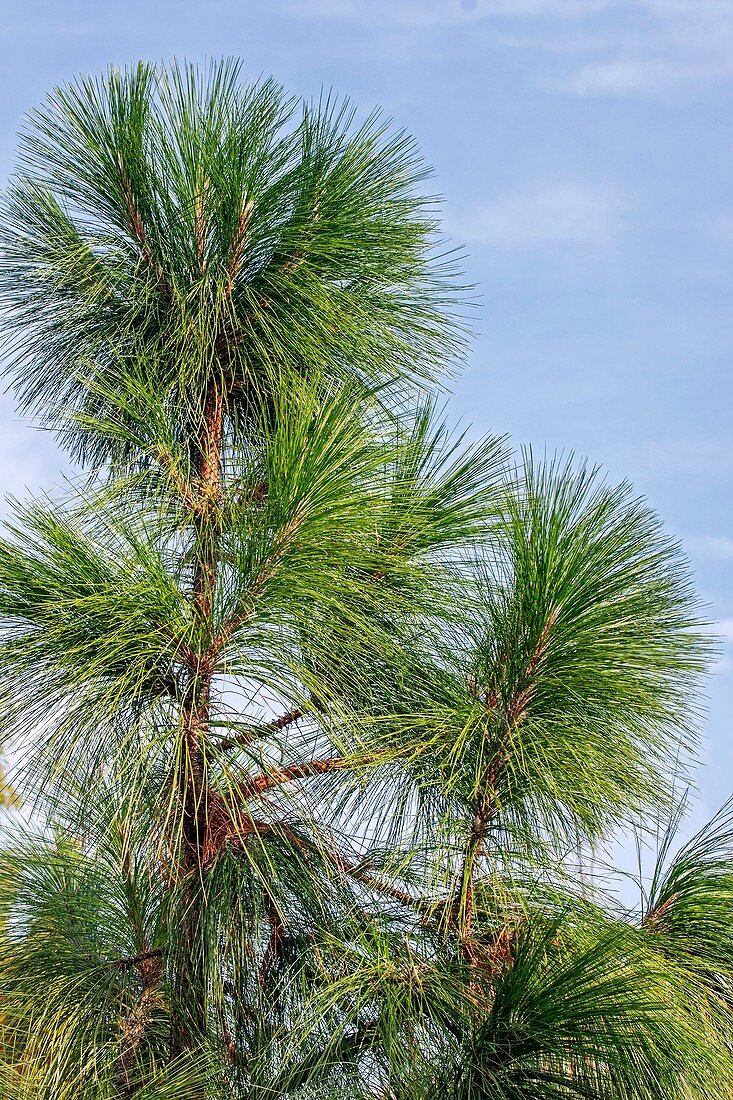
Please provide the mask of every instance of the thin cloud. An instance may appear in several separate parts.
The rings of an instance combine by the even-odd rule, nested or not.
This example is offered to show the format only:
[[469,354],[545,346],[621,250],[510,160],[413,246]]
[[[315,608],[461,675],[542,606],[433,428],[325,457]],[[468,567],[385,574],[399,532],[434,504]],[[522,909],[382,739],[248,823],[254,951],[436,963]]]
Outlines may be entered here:
[[618,0],[414,0],[397,4],[388,0],[298,0],[285,5],[290,15],[304,19],[341,19],[372,27],[418,27],[439,29],[450,25],[484,21],[496,18],[523,19],[540,17],[576,20],[596,14],[612,6]]
[[722,642],[723,652],[712,667],[712,672],[718,675],[730,675],[733,671],[733,619],[727,618],[717,621],[712,628],[712,634]]
[[685,547],[693,554],[703,559],[715,561],[724,561],[733,560],[733,538],[722,536],[689,536],[684,541]]
[[4,395],[0,399],[0,421],[3,425],[3,430],[0,434],[0,520],[6,513],[5,497],[10,495],[23,499],[27,494],[29,486],[46,484],[56,476],[59,467],[63,461],[49,433],[40,432],[29,424],[18,420],[11,397]]
[[704,61],[694,64],[686,64],[676,60],[662,60],[657,58],[631,59],[621,58],[613,61],[587,65],[578,70],[565,84],[565,88],[579,95],[632,95],[636,93],[653,93],[692,83],[707,83],[716,79],[728,79],[733,77],[733,60],[714,63]]
[[664,88],[700,75],[701,66],[681,66],[671,61],[650,58],[640,59],[619,58],[611,61],[582,66],[569,80],[567,86],[570,90],[581,96],[601,94],[625,95]]
[[733,618],[727,618],[719,621],[715,624],[715,631],[717,635],[727,642],[733,645]]
[[607,245],[620,234],[622,205],[617,197],[601,189],[579,184],[554,185],[535,191],[498,197],[479,208],[470,219],[461,219],[455,227],[456,235],[465,239],[505,248],[530,249],[562,245]]
[[611,448],[607,455],[608,460],[621,469],[635,469],[637,478],[643,476],[647,479],[700,476],[710,478],[713,473],[718,478],[729,478],[733,471],[733,451],[727,438],[698,435],[643,439]]
[[[714,81],[733,78],[733,4],[728,0],[637,0],[637,6],[653,23],[653,32],[642,38],[628,29],[624,39],[616,45],[614,56],[582,65],[566,82],[566,89],[578,95],[626,95],[654,93],[685,85],[704,85]],[[639,50],[640,40],[653,44],[653,49]]]
[[[399,0],[275,0],[276,6],[292,20],[329,22],[359,28],[404,54],[434,49],[443,53],[455,47],[457,36],[465,47],[465,34],[472,34],[476,49],[495,46],[499,39],[504,47],[558,53],[561,40],[563,52],[575,58],[574,67],[563,73],[537,77],[537,83],[548,90],[582,96],[630,96],[659,95],[681,86],[702,85],[733,76],[733,0]],[[639,22],[649,24],[645,33],[639,34]]]

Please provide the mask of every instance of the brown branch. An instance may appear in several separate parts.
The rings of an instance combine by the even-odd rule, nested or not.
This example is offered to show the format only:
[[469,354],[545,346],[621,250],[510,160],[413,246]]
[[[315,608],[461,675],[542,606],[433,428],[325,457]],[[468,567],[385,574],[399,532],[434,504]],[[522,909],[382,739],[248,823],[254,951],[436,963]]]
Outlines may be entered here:
[[255,726],[246,732],[231,738],[224,739],[214,745],[215,751],[226,751],[239,746],[245,746],[253,743],[269,733],[281,731],[304,716],[304,711],[296,707],[278,718],[259,726]]
[[285,551],[287,543],[301,524],[303,516],[299,509],[276,535],[272,551],[264,560],[248,594],[248,602],[226,622],[222,626],[212,643],[210,652],[215,655],[227,644],[230,639],[254,614],[254,601],[273,574]]
[[157,263],[151,251],[142,218],[137,205],[129,180],[122,153],[118,149],[117,158],[122,192],[128,216],[128,230],[138,245],[141,257],[145,264],[155,277],[161,290],[168,301],[172,300],[172,291],[165,278],[162,267]]
[[375,877],[363,867],[349,862],[339,852],[334,851],[331,857],[338,868],[341,872],[374,890],[413,909],[424,910],[435,908],[432,904],[424,899],[416,897]]
[[512,696],[507,707],[506,713],[508,721],[512,724],[517,724],[522,718],[528,706],[533,694],[534,688],[532,677],[547,650],[551,630],[558,617],[558,609],[551,609],[536,645],[529,660],[523,677],[524,685]]
[[[249,228],[254,206],[253,201],[243,194],[241,209],[236,228],[231,240],[226,270],[227,278],[224,294],[226,299],[231,298],[236,279],[242,268]],[[230,324],[221,328],[215,339],[216,351],[222,359],[226,359],[237,347],[245,334],[247,327],[252,327],[254,320],[253,311],[249,310],[242,319],[244,323],[235,327]],[[296,249],[276,267],[275,275],[270,278],[271,284],[275,278],[289,279],[306,262],[306,255],[302,250]],[[272,298],[265,292],[261,292],[256,302],[261,309],[268,310],[272,305]],[[318,195],[314,204],[312,219],[314,223],[319,219],[321,201]]]
[[203,513],[220,505],[222,492],[221,479],[221,458],[224,422],[224,393],[221,385],[211,384],[207,392],[203,413],[204,418],[201,438],[199,442],[200,453],[199,480],[200,487],[199,508]]
[[248,228],[253,210],[253,201],[243,195],[240,213],[235,231],[231,242],[227,267],[227,275],[228,279],[225,294],[227,298],[231,296],[234,283],[242,265]]
[[[287,839],[301,848],[312,846],[309,841],[301,836],[283,821],[266,821],[256,818],[247,811],[233,813],[222,796],[215,792],[210,792],[206,839],[203,849],[202,862],[208,865],[226,845],[240,847],[256,836],[278,835]],[[355,879],[370,888],[414,909],[433,911],[434,904],[415,897],[374,877],[365,868],[349,862],[334,846],[329,853],[319,844],[316,849],[319,854],[328,857],[342,874]]]
[[160,442],[150,452],[158,461],[175,485],[189,510],[195,513],[198,509],[198,503],[194,492],[188,481],[183,477],[178,469],[172,456]]
[[419,910],[426,908],[431,904],[421,898],[417,898],[412,895],[377,878],[368,872],[356,866],[346,864],[342,867],[346,874],[379,893],[392,899],[407,907]]
[[200,863],[202,867],[210,865],[224,848],[242,849],[254,837],[266,836],[275,834],[286,838],[302,848],[306,842],[298,834],[283,821],[267,821],[254,817],[247,809],[231,807],[219,792],[210,789],[208,793],[207,806],[207,813],[204,836],[200,848]]
[[[475,878],[476,866],[484,851],[485,841],[495,809],[493,798],[489,795],[481,798],[476,807],[470,829],[460,876],[460,891],[457,905],[454,909],[458,926],[461,955],[471,963],[475,962],[473,947],[474,941],[473,933],[475,914]],[[493,788],[494,778],[487,780],[487,785]],[[495,770],[496,764],[492,763],[490,774]]]
[[132,1076],[137,1053],[147,1030],[150,1018],[156,1007],[162,1004],[162,987],[163,969],[161,958],[164,952],[160,950],[150,950],[132,958],[116,960],[113,964],[124,970],[134,966],[138,971],[142,988],[134,1006],[120,1024],[122,1034],[120,1049],[113,1066],[113,1079],[118,1097],[128,1100],[141,1088],[144,1082]]
[[663,923],[663,919],[668,909],[680,898],[680,892],[675,892],[669,896],[666,900],[655,908],[648,911],[642,921],[642,927],[650,931],[656,932]]
[[368,757],[360,761],[346,757],[335,757],[308,761],[263,773],[248,780],[237,787],[237,791],[246,799],[265,792],[282,785],[296,780],[347,768],[356,766],[360,763],[369,763],[374,757]]
[[[210,787],[208,765],[203,743],[209,732],[214,657],[210,650],[203,654],[189,653],[188,674],[184,689],[180,723],[181,744],[184,766],[178,768],[178,794],[181,808],[182,858],[179,874],[183,875],[182,919],[181,936],[186,966],[177,977],[177,995],[190,1005],[190,1020],[176,1019],[173,1026],[172,1048],[175,1052],[194,1048],[206,1030],[205,981],[202,959],[196,947],[202,919],[201,879],[210,833],[209,823],[213,793]],[[224,395],[219,381],[213,380],[208,384],[203,403],[203,417],[197,442],[196,467],[199,489],[196,513],[197,550],[190,604],[194,619],[206,633],[210,630],[218,570],[217,530],[209,528],[206,521],[211,510],[219,508],[221,499],[222,447],[224,424]]]
[[210,183],[209,179],[204,179],[196,194],[194,206],[194,222],[196,242],[196,251],[200,274],[203,276],[206,272],[207,267],[206,256],[206,220],[205,216],[207,195],[210,188]]
[[283,944],[285,932],[285,925],[278,909],[273,900],[267,902],[268,916],[271,929],[269,938],[263,956],[258,975],[258,979],[262,988],[266,987],[272,966],[276,963],[280,955]]
[[380,1038],[379,1020],[373,1019],[367,1021],[352,1031],[344,1034],[335,1045],[330,1044],[321,1050],[306,1056],[298,1066],[282,1070],[269,1089],[273,1096],[291,1092],[308,1085],[313,1077],[340,1064],[351,1063],[363,1052],[376,1045]]
[[[259,794],[265,793],[287,783],[335,771],[372,765],[391,758],[386,754],[372,753],[359,756],[348,757],[338,756],[306,761],[281,768],[274,768],[237,784],[235,788],[236,793],[245,800]],[[270,728],[283,728],[273,722]],[[289,718],[288,714],[282,718]],[[288,724],[279,719],[284,724]]]
[[267,724],[267,728],[272,731],[279,731],[287,727],[294,722],[298,721],[305,714],[301,708],[296,707],[286,713],[278,718],[271,721]]
[[166,949],[160,948],[145,951],[135,956],[115,959],[108,965],[116,967],[123,971],[134,967],[138,968],[142,977],[142,972],[146,963],[151,960],[163,957],[166,953]]
[[[328,856],[340,872],[385,895],[413,909],[433,909],[431,903],[415,897],[376,878],[363,868],[346,860],[335,848],[330,852],[326,852],[319,844],[315,850],[320,854]],[[299,835],[284,822],[267,822],[248,816],[248,821],[244,829],[233,829],[227,839],[247,839],[251,836],[274,834],[284,836],[301,848],[311,846],[309,842]]]
[[[511,743],[515,731],[525,714],[533,693],[532,677],[547,649],[551,629],[557,618],[557,610],[552,610],[548,616],[517,689],[512,694],[504,710],[506,725],[488,770],[482,782],[482,792],[476,802],[460,875],[460,893],[453,910],[458,929],[461,953],[473,966],[478,962],[477,947],[474,937],[475,903],[475,877],[477,865],[485,850],[485,841],[497,809],[495,789],[509,759]],[[468,677],[467,686],[470,694],[483,703],[487,710],[495,714],[499,695],[496,682],[489,688],[480,688],[474,677]]]
[[[210,796],[207,835],[203,851],[202,862],[206,866],[227,846],[237,849],[248,843],[252,837],[273,835],[283,837],[302,849],[313,846],[283,821],[270,822],[256,818],[247,812],[232,814],[221,796],[212,792]],[[414,896],[375,877],[363,867],[348,861],[334,846],[329,853],[319,844],[315,849],[317,853],[330,859],[338,871],[383,895],[425,915],[426,924],[428,914],[433,914],[435,903]]]
[[[238,793],[247,798],[270,789],[278,784],[347,767],[376,761],[379,756],[374,755],[359,759],[339,757],[307,762],[257,776],[238,788]],[[318,852],[329,857],[337,869],[343,874],[358,881],[369,888],[415,910],[432,914],[435,904],[414,896],[375,877],[362,866],[348,861],[334,846],[328,853],[319,844]],[[237,838],[246,838],[254,834],[265,834],[280,833],[301,847],[308,843],[283,822],[265,822],[254,818],[247,812],[243,828],[241,818],[237,826],[232,823],[224,842]]]

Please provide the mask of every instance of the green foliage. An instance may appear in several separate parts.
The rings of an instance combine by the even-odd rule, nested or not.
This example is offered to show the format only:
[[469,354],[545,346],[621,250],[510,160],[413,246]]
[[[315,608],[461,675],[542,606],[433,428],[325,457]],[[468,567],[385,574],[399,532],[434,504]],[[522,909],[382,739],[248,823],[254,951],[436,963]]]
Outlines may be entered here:
[[668,828],[643,906],[643,929],[652,937],[655,947],[667,957],[690,969],[698,979],[729,1004],[731,1000],[730,961],[733,951],[733,879],[731,863],[733,836],[730,805],[726,805],[702,830],[678,851],[667,867],[664,863],[673,837],[673,825]]
[[[76,412],[82,421],[69,438],[75,453],[94,463],[131,452],[140,427],[125,383],[143,358],[147,391],[166,410],[175,435],[185,446],[205,376],[214,369],[226,376],[231,420],[242,427],[262,401],[275,394],[283,371],[398,382],[433,373],[459,345],[445,308],[456,299],[449,256],[436,261],[434,204],[417,188],[427,172],[412,140],[375,114],[360,124],[348,102],[300,103],[270,80],[242,88],[236,61],[199,71],[186,65],[159,72],[146,64],[58,90],[31,116],[21,144],[20,172],[7,197],[0,285],[16,333],[15,384],[22,406],[62,430]],[[122,436],[104,431],[107,421],[124,425]]]
[[514,1098],[583,1096],[648,1097],[677,1093],[682,1082],[692,1095],[704,1095],[713,1087],[729,1087],[730,1066],[725,1037],[730,1025],[718,1006],[693,987],[683,987],[676,969],[661,965],[628,930],[595,928],[591,937],[558,921],[521,931],[512,964],[497,980],[489,1015],[476,1031],[461,1073],[458,1094]]
[[[15,506],[0,547],[0,729],[30,821],[5,837],[0,855],[0,1090],[11,1100],[269,1100],[286,1096],[306,1100],[704,1100],[732,1095],[731,825],[728,810],[670,860],[676,827],[675,786],[691,769],[696,742],[696,690],[711,648],[684,559],[646,504],[581,464],[512,457],[504,440],[453,435],[437,411],[435,388],[461,357],[460,293],[450,252],[441,255],[434,201],[423,194],[426,170],[411,138],[333,98],[302,104],[270,80],[244,86],[234,61],[206,68],[139,66],[55,91],[27,123],[17,175],[2,205],[0,281],[10,376],[22,409],[53,429],[83,467],[66,494]],[[574,853],[600,848],[631,822],[651,836],[661,823],[670,826],[640,913],[626,912],[608,881],[591,882]]]

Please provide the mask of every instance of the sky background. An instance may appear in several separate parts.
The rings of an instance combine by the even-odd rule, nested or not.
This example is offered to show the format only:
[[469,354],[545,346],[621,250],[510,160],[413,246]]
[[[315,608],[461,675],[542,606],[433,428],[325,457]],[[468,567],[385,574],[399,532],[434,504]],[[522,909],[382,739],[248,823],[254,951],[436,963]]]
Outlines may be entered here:
[[[311,97],[325,87],[350,95],[365,112],[378,104],[415,135],[436,171],[436,189],[446,197],[444,222],[448,234],[467,251],[466,269],[479,299],[469,364],[448,409],[478,432],[509,433],[515,443],[585,455],[616,479],[629,478],[660,512],[691,557],[698,587],[725,642],[708,691],[698,819],[733,793],[733,742],[729,732],[733,685],[733,453],[731,367],[733,352],[733,0],[169,0],[0,0],[3,67],[0,76],[0,178],[12,171],[17,131],[24,115],[52,86],[84,73],[134,61],[239,55],[248,75],[272,74],[293,91]],[[0,492],[20,495],[55,484],[63,461],[50,440],[19,420],[8,395],[0,399]]]

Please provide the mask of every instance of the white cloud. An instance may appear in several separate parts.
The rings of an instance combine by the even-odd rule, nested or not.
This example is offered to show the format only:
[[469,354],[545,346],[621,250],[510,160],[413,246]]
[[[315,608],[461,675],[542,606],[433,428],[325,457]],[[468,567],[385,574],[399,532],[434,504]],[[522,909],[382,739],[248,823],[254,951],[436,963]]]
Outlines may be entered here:
[[696,435],[688,437],[671,435],[667,438],[648,438],[610,448],[606,458],[621,470],[635,469],[637,478],[667,480],[671,477],[681,476],[688,477],[694,476],[722,478],[727,479],[733,472],[733,451],[727,438]]
[[567,63],[550,74],[537,65],[532,81],[542,89],[584,97],[664,97],[683,89],[707,86],[717,81],[733,79],[733,0],[274,0],[291,19],[320,21],[366,31],[383,49],[404,59],[408,55],[424,58],[465,48],[468,35],[472,36],[477,48],[498,46],[566,56]]
[[0,422],[4,425],[0,437],[0,518],[6,513],[5,498],[8,494],[24,499],[29,487],[38,487],[57,479],[58,471],[63,461],[49,434],[35,429],[29,424],[19,420],[15,411],[12,398],[8,394],[0,396]]
[[[584,64],[567,80],[566,89],[580,95],[627,95],[643,93],[655,93],[681,85],[701,85],[716,80],[733,78],[733,3],[729,0],[636,0],[636,7],[652,21],[652,29],[641,36],[628,29],[613,49],[613,56]],[[618,2],[613,5],[620,10],[622,5]]]
[[684,545],[692,553],[707,560],[720,561],[733,560],[733,538],[722,536],[692,536],[684,539]]
[[733,6],[729,0],[638,0],[639,5],[657,20],[660,27],[669,38],[687,47],[702,48],[729,49],[733,43]]
[[632,95],[636,93],[657,92],[677,86],[708,82],[715,79],[727,79],[733,77],[733,56],[729,59],[701,59],[695,63],[686,63],[677,59],[663,59],[651,57],[640,58],[620,57],[611,61],[584,65],[561,86],[579,95]]
[[576,67],[550,80],[539,80],[547,88],[582,96],[622,96],[660,94],[681,86],[701,85],[733,77],[733,0],[274,0],[291,19],[339,22],[364,29],[405,53],[433,48],[448,49],[448,31],[454,30],[465,45],[465,34],[484,35],[476,41],[558,54],[562,41],[562,51],[577,58]]
[[604,245],[614,239],[620,231],[622,206],[617,197],[604,190],[581,184],[564,184],[529,192],[501,196],[488,202],[469,217],[462,216],[454,221],[456,235],[466,239],[506,248],[530,249],[558,245]]
[[722,642],[722,652],[712,667],[712,672],[721,675],[730,675],[733,671],[733,619],[727,618],[714,623],[711,633]]
[[475,10],[486,16],[498,15],[517,18],[536,16],[547,16],[568,19],[582,18],[595,14],[612,6],[615,0],[475,0]]
[[632,94],[639,91],[655,90],[675,84],[700,74],[700,67],[684,67],[672,61],[650,58],[639,59],[619,58],[611,61],[583,66],[571,78],[568,83],[569,89],[580,95],[607,94]]
[[369,26],[441,28],[448,25],[488,20],[496,17],[522,19],[537,17],[580,19],[597,13],[613,5],[618,0],[400,0],[396,3],[392,0],[293,0],[285,5],[290,15],[302,18],[342,19]]

